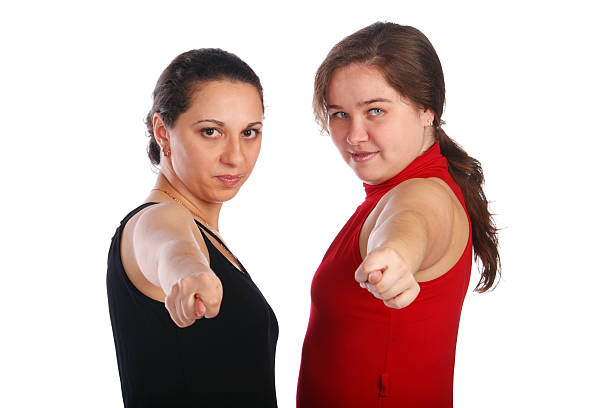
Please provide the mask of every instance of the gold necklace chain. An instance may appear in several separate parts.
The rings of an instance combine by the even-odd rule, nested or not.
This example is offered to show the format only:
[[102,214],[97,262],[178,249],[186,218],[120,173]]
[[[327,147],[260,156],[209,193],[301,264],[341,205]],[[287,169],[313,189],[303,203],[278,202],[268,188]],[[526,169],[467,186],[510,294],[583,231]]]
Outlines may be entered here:
[[216,233],[220,239],[221,235],[219,231],[215,228],[210,225],[199,213],[193,211],[183,202],[167,191],[163,189],[159,188],[154,188],[151,190],[156,190],[162,192],[188,210],[192,215],[200,220],[207,227]]
[[[188,207],[183,202],[167,191],[163,189],[159,188],[154,188],[151,190],[156,190],[162,192],[188,210],[194,217],[199,218],[202,223],[211,230],[215,232],[218,239],[223,243],[220,232],[209,224],[200,214],[193,211]],[[239,265],[240,263],[236,257],[229,249],[226,245],[222,245],[236,261]],[[244,271],[242,268],[236,265],[234,266],[243,273]]]

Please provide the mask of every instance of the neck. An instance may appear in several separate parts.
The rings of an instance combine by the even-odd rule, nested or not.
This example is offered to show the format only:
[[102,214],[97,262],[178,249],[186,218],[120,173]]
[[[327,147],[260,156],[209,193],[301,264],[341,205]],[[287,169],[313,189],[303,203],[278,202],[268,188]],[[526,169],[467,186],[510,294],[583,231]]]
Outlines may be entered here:
[[[176,199],[191,212],[199,215],[207,223],[214,228],[218,230],[218,221],[222,203],[218,202],[211,202],[200,199],[194,194],[174,175],[165,176],[161,171],[153,188],[161,190],[167,194],[166,201],[173,201],[172,196]],[[158,191],[153,191],[152,194],[157,193],[162,193]]]
[[434,128],[428,127],[425,131],[425,135],[420,153],[421,154],[422,154],[428,150],[434,145],[436,141],[434,132]]

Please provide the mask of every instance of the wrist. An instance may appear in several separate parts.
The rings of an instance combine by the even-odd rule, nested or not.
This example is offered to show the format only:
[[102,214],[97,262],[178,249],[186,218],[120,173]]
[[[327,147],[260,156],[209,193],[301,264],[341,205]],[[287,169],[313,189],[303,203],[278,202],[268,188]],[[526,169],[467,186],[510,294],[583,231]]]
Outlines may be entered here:
[[187,244],[175,243],[174,245],[170,245],[160,255],[160,261],[158,265],[158,273],[160,286],[166,295],[169,294],[173,286],[177,284],[183,277],[204,272],[209,266],[208,261],[199,249]]
[[413,274],[419,271],[425,257],[426,241],[414,242],[407,242],[403,239],[394,239],[383,242],[376,250],[383,250],[392,251],[408,269]]

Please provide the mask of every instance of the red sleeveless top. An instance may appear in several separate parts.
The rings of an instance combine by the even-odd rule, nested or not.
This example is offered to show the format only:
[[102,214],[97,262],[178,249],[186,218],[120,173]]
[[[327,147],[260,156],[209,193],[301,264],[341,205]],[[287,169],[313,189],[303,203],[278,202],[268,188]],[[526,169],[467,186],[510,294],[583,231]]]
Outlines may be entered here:
[[433,280],[419,283],[421,291],[413,303],[399,310],[389,308],[355,281],[354,273],[362,261],[359,248],[359,235],[363,223],[384,194],[407,179],[438,177],[450,187],[465,209],[462,192],[449,174],[446,159],[441,155],[439,144],[435,143],[430,149],[417,158],[390,180],[378,185],[364,184],[366,197],[332,243],[314,276],[311,288],[311,314],[303,346],[297,397],[297,408],[357,407],[452,407],[452,392],[455,351],[460,314],[470,278],[472,248],[471,225],[467,245],[458,262],[445,274]]

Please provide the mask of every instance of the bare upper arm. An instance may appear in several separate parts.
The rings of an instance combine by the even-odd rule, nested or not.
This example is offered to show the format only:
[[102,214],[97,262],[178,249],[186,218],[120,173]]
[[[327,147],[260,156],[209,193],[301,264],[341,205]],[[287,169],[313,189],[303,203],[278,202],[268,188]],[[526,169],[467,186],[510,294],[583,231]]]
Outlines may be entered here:
[[184,207],[172,202],[164,202],[145,208],[135,219],[132,227],[130,244],[132,248],[133,258],[141,275],[156,287],[161,287],[157,273],[157,266],[161,255],[169,245],[181,244],[202,254],[208,261],[209,257],[207,248],[197,226],[194,222],[192,216]]
[[[403,217],[402,215],[411,214],[424,221],[427,235],[428,245],[422,265],[423,270],[435,264],[446,255],[457,233],[456,229],[461,226],[457,223],[457,217],[464,213],[463,209],[452,191],[442,180],[435,178],[427,179],[411,179],[400,184],[384,196],[377,205],[364,225],[364,228],[368,227],[371,231],[361,231],[367,234],[368,240],[364,243],[370,242],[370,234],[375,234],[378,228],[388,222],[397,219],[396,228],[402,228],[402,219],[410,220],[415,217]],[[366,245],[366,254],[368,250]]]

